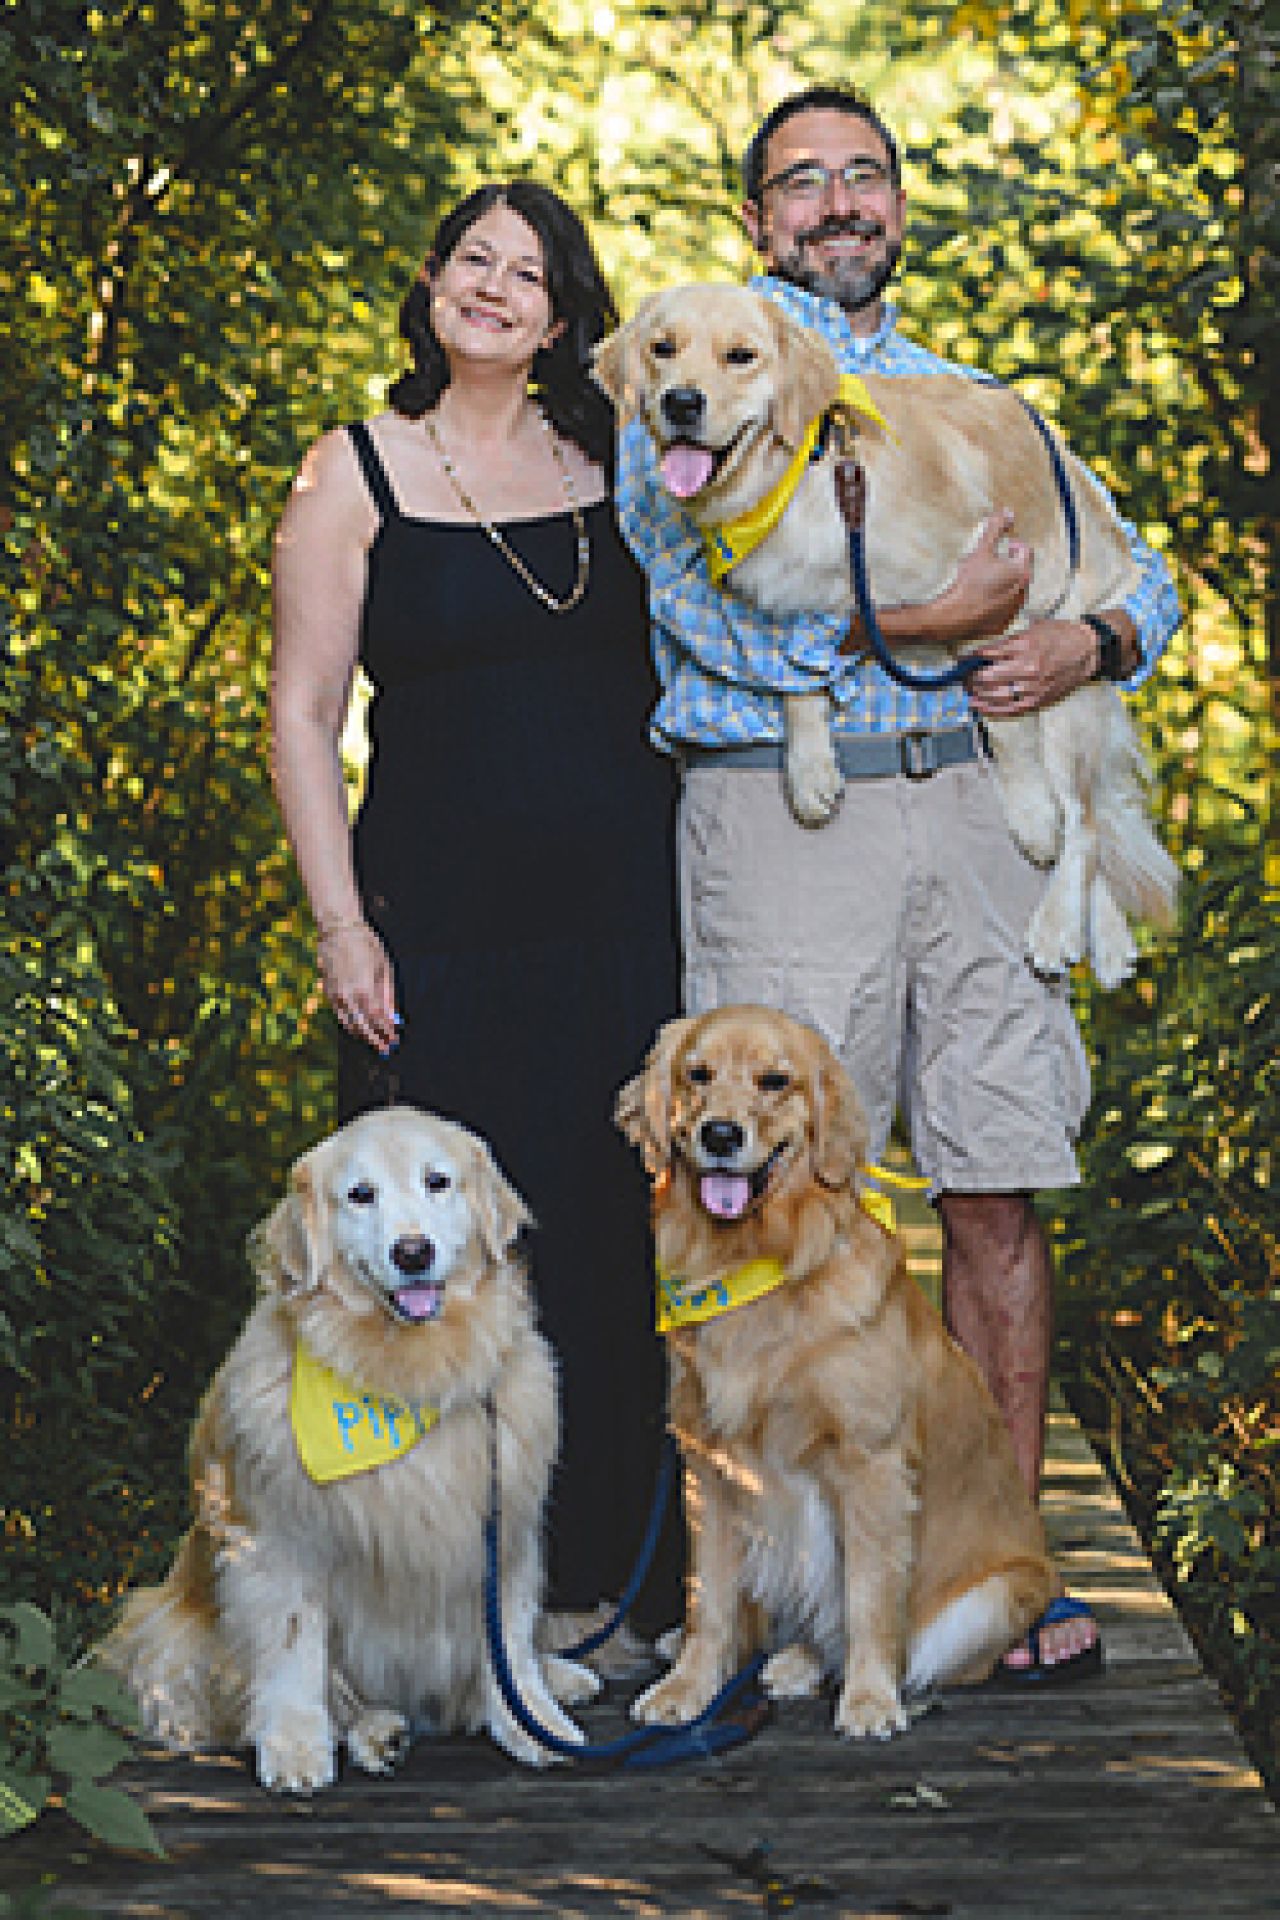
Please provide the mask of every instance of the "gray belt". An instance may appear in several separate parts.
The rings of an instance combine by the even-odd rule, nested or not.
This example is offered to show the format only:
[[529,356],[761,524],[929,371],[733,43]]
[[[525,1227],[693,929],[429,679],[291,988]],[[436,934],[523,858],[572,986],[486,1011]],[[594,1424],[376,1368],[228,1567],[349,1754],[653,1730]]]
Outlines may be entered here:
[[[986,754],[985,740],[978,723],[934,731],[919,729],[900,734],[834,736],[837,763],[843,778],[851,780],[902,775],[911,780],[926,780],[941,769],[974,760]],[[716,766],[740,768],[781,768],[785,750],[781,743],[764,742],[715,748],[689,744],[680,748],[680,758],[686,766]]]

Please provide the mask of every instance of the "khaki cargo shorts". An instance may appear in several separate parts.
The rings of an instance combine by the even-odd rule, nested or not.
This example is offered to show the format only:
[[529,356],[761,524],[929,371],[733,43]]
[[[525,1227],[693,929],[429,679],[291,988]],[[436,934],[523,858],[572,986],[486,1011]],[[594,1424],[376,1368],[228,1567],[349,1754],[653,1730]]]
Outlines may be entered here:
[[725,764],[711,757],[684,768],[678,836],[686,1009],[694,1013],[739,1000],[776,1006],[814,1025],[833,1047],[852,1077],[870,1122],[872,1158],[883,1152],[896,1107],[902,1110],[917,1165],[935,1193],[1034,1191],[1074,1185],[1080,1179],[1073,1147],[1089,1101],[1089,1072],[1065,982],[1046,982],[1033,973],[1023,954],[1024,934],[1045,882],[1043,874],[1020,854],[1005,825],[989,763],[975,760],[914,781],[901,775],[848,781],[836,818],[816,831],[800,827],[786,806],[779,769]]

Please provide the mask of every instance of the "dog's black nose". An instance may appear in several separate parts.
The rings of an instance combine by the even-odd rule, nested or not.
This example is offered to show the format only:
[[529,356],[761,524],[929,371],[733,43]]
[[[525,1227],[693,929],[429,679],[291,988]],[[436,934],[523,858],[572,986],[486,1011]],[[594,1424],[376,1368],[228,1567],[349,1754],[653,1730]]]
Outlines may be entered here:
[[705,1150],[714,1157],[726,1158],[739,1151],[744,1143],[745,1136],[742,1127],[736,1122],[709,1118],[700,1128],[700,1140]]
[[435,1255],[433,1243],[424,1235],[406,1235],[397,1239],[391,1249],[391,1261],[401,1273],[416,1275],[426,1272],[432,1265]]
[[705,407],[705,396],[697,387],[675,387],[667,391],[662,397],[661,408],[665,420],[674,429],[687,431],[694,429],[701,421]]

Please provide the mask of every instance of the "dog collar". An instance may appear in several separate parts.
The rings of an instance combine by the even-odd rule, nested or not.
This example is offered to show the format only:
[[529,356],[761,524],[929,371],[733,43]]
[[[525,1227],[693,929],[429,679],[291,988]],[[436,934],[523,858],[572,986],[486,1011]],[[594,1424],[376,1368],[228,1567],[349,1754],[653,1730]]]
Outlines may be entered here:
[[701,529],[709,577],[713,585],[720,585],[727,573],[763,543],[782,517],[810,463],[820,457],[825,448],[830,411],[847,410],[864,415],[888,431],[888,423],[872,401],[862,379],[854,374],[841,374],[836,408],[814,418],[806,429],[798,451],[775,487],[751,508],[731,520]]
[[290,1421],[300,1459],[311,1480],[322,1485],[381,1466],[408,1453],[439,1419],[438,1409],[414,1407],[398,1398],[366,1392],[317,1359],[300,1340],[296,1343],[290,1398]]
[[[748,1262],[707,1286],[692,1288],[682,1283],[657,1261],[656,1326],[660,1335],[682,1327],[706,1323],[770,1293],[786,1282],[786,1269],[777,1258],[763,1258]],[[893,1234],[897,1228],[891,1196],[873,1189],[864,1189],[857,1194],[859,1205],[886,1233]]]

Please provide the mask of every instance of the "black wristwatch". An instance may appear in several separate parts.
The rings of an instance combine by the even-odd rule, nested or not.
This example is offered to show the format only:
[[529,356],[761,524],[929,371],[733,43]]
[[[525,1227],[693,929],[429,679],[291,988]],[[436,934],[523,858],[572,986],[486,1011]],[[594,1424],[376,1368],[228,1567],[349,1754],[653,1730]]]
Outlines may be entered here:
[[1122,637],[1118,630],[1098,614],[1088,613],[1082,616],[1083,623],[1092,629],[1098,639],[1099,647],[1097,668],[1093,677],[1113,682],[1118,682],[1128,677],[1123,664],[1124,646]]

